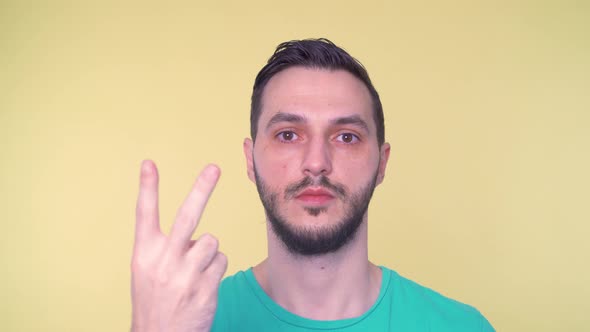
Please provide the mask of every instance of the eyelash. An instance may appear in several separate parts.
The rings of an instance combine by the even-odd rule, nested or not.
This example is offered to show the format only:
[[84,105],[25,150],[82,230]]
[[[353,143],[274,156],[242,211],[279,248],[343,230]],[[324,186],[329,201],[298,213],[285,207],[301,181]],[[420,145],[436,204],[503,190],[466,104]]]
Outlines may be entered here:
[[[294,131],[286,130],[287,131],[282,131],[277,134],[276,136],[279,141],[283,143],[291,143],[300,137]],[[342,140],[344,139],[337,139],[337,141],[345,144],[350,145],[355,144],[360,142],[360,138],[356,135],[352,133],[348,132],[343,133],[339,134],[335,137],[339,138],[345,135],[351,135],[352,137],[352,142],[346,142]],[[285,134],[290,134],[294,136],[294,137],[289,140],[284,138]]]
[[345,142],[342,140],[337,140],[340,142],[350,145],[355,144],[360,142],[360,138],[356,135],[352,133],[348,132],[346,132],[338,135],[337,138],[340,137],[345,136],[343,135],[348,135],[352,136],[352,142]]
[[278,133],[276,136],[280,142],[285,143],[292,143],[295,138],[288,140],[284,139],[284,135],[287,134],[291,134],[295,136],[295,137],[299,137],[298,136],[294,131],[286,130]]

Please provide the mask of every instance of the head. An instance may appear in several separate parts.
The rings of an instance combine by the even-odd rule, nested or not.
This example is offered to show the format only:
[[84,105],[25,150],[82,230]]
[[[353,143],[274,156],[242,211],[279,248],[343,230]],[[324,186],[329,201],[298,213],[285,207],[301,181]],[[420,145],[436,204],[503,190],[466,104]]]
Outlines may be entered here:
[[255,182],[273,232],[292,253],[300,255],[321,255],[339,250],[354,238],[360,225],[367,220],[367,210],[374,188],[382,182],[389,154],[389,145],[384,142],[384,120],[379,96],[362,65],[343,50],[326,39],[285,42],[279,45],[273,55],[257,76],[253,90],[251,110],[251,139],[245,139],[244,146],[250,180]]
[[379,145],[384,144],[384,118],[382,106],[379,95],[374,87],[366,70],[363,65],[344,50],[327,39],[322,38],[318,39],[296,40],[280,43],[265,66],[260,70],[255,79],[251,101],[250,126],[251,138],[255,142],[258,130],[258,123],[262,109],[262,97],[264,89],[272,77],[285,69],[298,66],[299,67],[332,71],[339,70],[347,71],[361,81],[366,87],[370,93],[374,120],[377,130],[377,137]]

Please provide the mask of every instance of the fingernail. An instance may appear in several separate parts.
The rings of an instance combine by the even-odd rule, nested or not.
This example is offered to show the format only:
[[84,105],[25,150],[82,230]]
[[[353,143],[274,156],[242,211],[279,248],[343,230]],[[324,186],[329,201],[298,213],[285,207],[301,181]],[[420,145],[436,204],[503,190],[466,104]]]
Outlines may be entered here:
[[208,166],[207,164],[205,171],[207,175],[212,176],[219,176],[217,175],[221,172],[220,171],[217,165],[213,164],[209,164]]
[[150,160],[143,160],[141,166],[141,172],[144,174],[149,174],[151,170]]

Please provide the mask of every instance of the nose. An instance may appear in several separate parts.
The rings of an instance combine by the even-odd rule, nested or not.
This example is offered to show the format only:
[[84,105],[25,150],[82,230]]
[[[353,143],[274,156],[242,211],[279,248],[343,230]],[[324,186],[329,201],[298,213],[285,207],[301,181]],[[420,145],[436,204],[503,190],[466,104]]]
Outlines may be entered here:
[[316,177],[322,175],[329,175],[332,170],[332,158],[329,143],[324,140],[319,138],[310,141],[305,149],[302,164],[302,170],[305,175]]

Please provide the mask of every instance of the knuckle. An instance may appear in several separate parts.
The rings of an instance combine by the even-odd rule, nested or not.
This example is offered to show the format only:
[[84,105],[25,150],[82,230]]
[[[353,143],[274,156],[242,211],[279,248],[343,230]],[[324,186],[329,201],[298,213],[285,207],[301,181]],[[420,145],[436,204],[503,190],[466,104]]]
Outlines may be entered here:
[[133,255],[130,266],[131,267],[131,271],[136,273],[148,270],[149,266],[148,262],[137,255]]
[[184,208],[180,208],[178,211],[177,215],[176,222],[177,223],[184,227],[191,227],[194,223],[194,219],[191,215],[189,211],[188,211]]
[[223,267],[224,270],[226,266],[227,268],[228,261],[227,256],[224,254],[220,252],[219,251],[217,259],[221,267]]
[[217,289],[215,288],[208,288],[210,289],[203,290],[196,299],[201,310],[207,310],[208,308],[212,309],[212,312],[216,311],[215,310],[217,294]]
[[207,174],[201,174],[196,180],[196,181],[195,185],[197,189],[200,189],[209,184],[211,180]]
[[222,253],[218,252],[216,256],[212,262],[208,270],[211,277],[217,281],[222,277],[226,270],[228,261],[226,256]]
[[141,201],[137,203],[135,213],[136,211],[136,219],[140,220],[151,220],[155,218],[154,214],[158,212],[156,208],[155,210],[153,206],[150,206],[147,202]]
[[210,191],[208,183],[201,179],[198,179],[195,185],[194,190],[200,200],[204,199],[209,196]]
[[154,279],[155,282],[158,286],[163,287],[170,285],[172,280],[171,275],[169,272],[162,269],[161,269],[155,274]]
[[183,273],[179,268],[178,262],[175,256],[168,253],[159,259],[158,263],[148,272],[153,282],[157,287],[164,288],[173,288],[182,278]]
[[142,219],[145,217],[144,207],[144,203],[142,201],[138,201],[136,205],[136,211],[135,209],[136,214],[136,218],[141,220]]
[[203,248],[208,251],[216,251],[217,249],[219,244],[217,238],[210,234],[206,233],[201,236],[200,240],[202,243]]

